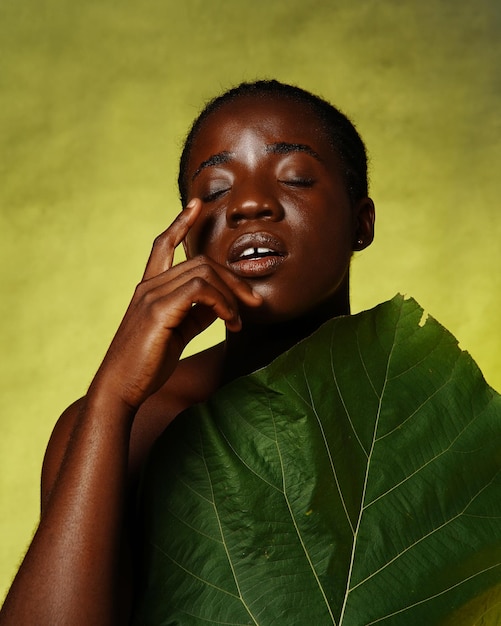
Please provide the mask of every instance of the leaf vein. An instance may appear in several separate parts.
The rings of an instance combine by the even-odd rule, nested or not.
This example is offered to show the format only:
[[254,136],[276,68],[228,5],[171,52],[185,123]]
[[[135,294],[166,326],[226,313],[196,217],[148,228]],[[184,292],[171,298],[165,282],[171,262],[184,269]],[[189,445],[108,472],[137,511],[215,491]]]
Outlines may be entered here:
[[241,421],[252,430],[259,434],[262,437],[275,444],[274,440],[265,433],[257,428],[253,423],[247,420],[239,409],[238,405],[231,402],[232,409],[238,416]]
[[185,520],[180,517],[169,508],[165,510],[173,517],[179,521],[179,522],[192,530],[196,533],[200,535],[218,543],[222,543],[220,539],[209,535],[203,532],[190,524]]
[[[376,414],[371,445],[367,462],[366,469],[361,497],[360,510],[354,537],[345,593],[339,621],[339,626],[343,623],[343,621],[347,605],[348,597],[352,590],[350,587],[354,567],[358,536],[364,512],[364,505],[372,457],[376,441],[378,428],[382,405],[388,379],[388,375],[391,361],[395,347],[396,336],[399,324],[397,323],[394,330],[392,343],[387,360],[383,386],[379,398],[378,408]],[[400,318],[402,314],[403,301],[400,304]],[[367,372],[362,354],[360,356],[366,372]]]
[[409,367],[401,371],[397,374],[389,378],[389,381],[393,381],[396,380],[407,373],[411,371],[423,363],[435,352],[439,349],[444,340],[444,336],[445,335],[441,334],[438,341],[433,345],[432,349],[427,352],[423,357],[418,360],[413,362]]
[[379,618],[366,624],[366,626],[370,626],[404,612],[422,604],[423,604],[443,595],[482,574],[501,566],[501,563],[496,563],[467,577],[451,586],[437,593],[392,613]]
[[441,385],[430,395],[406,418],[401,422],[394,428],[382,435],[377,438],[375,442],[379,442],[392,434],[396,431],[400,429],[409,421],[440,392],[451,382],[453,374],[451,373],[448,379]]
[[365,361],[360,348],[359,333],[358,335],[358,331],[356,334],[357,346],[358,353],[364,370],[368,381],[369,381],[370,385],[372,388],[376,397],[380,400],[381,397],[376,388],[374,384],[366,366]]
[[236,599],[239,599],[239,596],[230,592],[230,591],[224,589],[199,576],[190,570],[185,567],[170,555],[158,545],[154,543],[152,543],[153,548],[157,549],[160,552],[180,569],[187,574],[206,585],[219,591],[227,595]]
[[[332,376],[334,380],[339,397],[341,401],[350,425],[355,437],[359,444],[366,458],[368,457],[368,452],[362,442],[360,438],[352,420],[351,415],[346,404],[338,382],[337,377],[334,366],[333,359],[334,350],[333,345],[334,337],[334,333],[332,333],[331,338],[330,362],[331,368]],[[373,384],[368,375],[366,370],[365,370],[368,379],[376,394]],[[360,355],[360,348],[357,334],[357,346]]]
[[177,476],[177,480],[186,487],[199,498],[204,500],[213,506],[214,506],[214,502],[209,499],[196,490],[179,476]]
[[[236,573],[229,549],[226,542],[220,517],[215,498],[214,489],[211,476],[207,464],[205,455],[204,453],[203,457],[214,503],[214,509],[224,548],[232,574],[238,592],[238,596],[243,606],[253,621],[256,626],[259,626],[250,609],[244,599]],[[203,441],[200,434],[201,445],[201,449],[204,450]]]
[[385,569],[417,545],[448,525],[463,515],[468,508],[479,496],[486,489],[493,483],[500,471],[498,470],[489,482],[482,487],[475,495],[471,497],[462,510],[455,515],[427,533],[400,552],[378,569],[355,585],[348,591],[352,591],[366,582]]
[[306,384],[310,398],[310,405],[315,415],[322,437],[325,448],[328,456],[331,469],[346,517],[352,533],[354,535],[354,529],[342,491],[341,486],[334,463],[323,425],[316,408],[315,403],[309,382],[306,374],[304,362],[302,366]]
[[278,487],[270,482],[262,476],[249,465],[235,449],[228,438],[225,433],[220,430],[221,435],[237,459],[253,474],[262,481],[280,493],[284,492]]
[[212,619],[208,619],[198,615],[189,612],[181,608],[177,608],[177,610],[188,616],[196,619],[203,622],[208,622],[214,625],[225,626],[249,626],[249,622],[245,623],[227,622],[215,621]]
[[449,451],[456,442],[483,413],[485,411],[482,411],[474,416],[457,434],[450,442],[449,445],[413,472],[389,489],[365,505],[364,509],[368,508],[376,502],[396,489],[409,480]]
[[283,487],[284,498],[290,514],[293,525],[307,560],[320,591],[332,621],[333,626],[336,626],[336,622],[334,617],[324,589],[319,578],[303,540],[293,512],[292,507],[287,494],[286,482],[283,459],[278,439],[275,416],[270,402],[269,405],[276,437],[276,446],[281,468]]

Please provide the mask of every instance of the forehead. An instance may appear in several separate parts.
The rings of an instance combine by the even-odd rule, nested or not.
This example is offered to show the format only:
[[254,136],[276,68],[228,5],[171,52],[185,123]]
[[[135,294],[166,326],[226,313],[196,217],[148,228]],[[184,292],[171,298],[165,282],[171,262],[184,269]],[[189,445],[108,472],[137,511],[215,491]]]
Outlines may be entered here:
[[277,143],[284,142],[308,145],[316,152],[327,158],[337,157],[319,116],[309,104],[281,96],[259,95],[245,95],[225,103],[208,115],[199,128],[193,140],[190,158],[191,164],[195,166],[197,161],[211,154],[216,154],[223,151],[229,151],[240,142],[243,136],[251,134],[262,139],[264,143]]

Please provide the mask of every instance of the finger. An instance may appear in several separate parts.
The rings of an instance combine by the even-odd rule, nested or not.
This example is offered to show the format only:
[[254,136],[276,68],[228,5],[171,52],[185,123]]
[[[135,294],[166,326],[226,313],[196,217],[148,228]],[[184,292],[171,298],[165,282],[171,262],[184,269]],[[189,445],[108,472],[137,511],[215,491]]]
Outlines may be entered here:
[[166,271],[172,267],[175,249],[182,242],[200,214],[202,202],[196,198],[191,200],[184,210],[179,214],[171,225],[162,233],[156,238],[143,276],[143,280],[148,280]]
[[149,307],[149,315],[166,331],[177,332],[182,331],[183,336],[190,339],[210,325],[217,318],[222,319],[230,330],[236,331],[241,328],[241,321],[231,299],[227,299],[224,294],[213,285],[206,283],[197,276],[168,294],[156,294]]
[[185,346],[195,337],[197,336],[209,327],[217,318],[214,310],[205,306],[196,305],[193,306],[190,314],[179,327],[179,332]]
[[237,310],[239,301],[248,306],[253,307],[259,306],[263,300],[262,296],[253,290],[250,285],[227,268],[217,263],[208,257],[198,256],[175,266],[146,283],[142,283],[141,288],[148,291],[154,290],[158,294],[166,295],[191,280],[197,278],[216,287],[232,305]]
[[[181,264],[169,271],[169,280],[161,282],[158,277],[141,284],[138,289],[138,304],[142,301],[148,306],[153,305],[158,307],[158,312],[161,318],[176,320],[171,323],[176,325],[181,323],[183,318],[191,314],[193,305],[200,304],[213,308],[217,316],[231,324],[237,323],[238,317],[239,301],[237,296],[211,265],[207,264],[191,268],[177,275],[178,268],[185,264]],[[177,273],[174,278],[171,273]],[[170,323],[165,327],[169,327]]]

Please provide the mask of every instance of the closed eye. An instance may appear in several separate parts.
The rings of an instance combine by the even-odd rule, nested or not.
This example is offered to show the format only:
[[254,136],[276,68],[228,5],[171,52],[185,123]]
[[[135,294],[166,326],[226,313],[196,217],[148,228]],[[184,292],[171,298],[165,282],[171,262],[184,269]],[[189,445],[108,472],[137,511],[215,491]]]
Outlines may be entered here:
[[285,179],[278,181],[283,184],[294,187],[312,187],[315,181],[311,178],[301,178],[297,178]]
[[210,203],[210,202],[214,201],[228,191],[229,191],[229,188],[222,188],[224,189],[219,189],[206,194],[206,195],[202,196],[202,201],[206,203]]

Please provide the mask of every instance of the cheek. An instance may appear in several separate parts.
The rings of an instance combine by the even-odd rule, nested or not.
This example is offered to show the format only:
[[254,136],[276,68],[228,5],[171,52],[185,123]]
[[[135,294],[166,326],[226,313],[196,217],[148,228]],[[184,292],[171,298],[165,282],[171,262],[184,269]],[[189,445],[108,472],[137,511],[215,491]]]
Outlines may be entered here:
[[307,243],[305,238],[302,253],[303,264],[300,270],[305,285],[309,284],[315,288],[321,287],[327,289],[335,288],[344,278],[349,270],[352,253],[351,226],[348,220],[344,222],[338,223],[334,226],[328,223],[324,224],[324,227],[308,234]]
[[329,206],[317,214],[304,216],[302,223],[295,226],[301,234],[300,239],[307,255],[314,256],[320,264],[324,258],[344,258],[347,254],[351,257],[352,243],[352,220],[350,211]]
[[205,255],[217,260],[216,257],[217,252],[220,247],[217,243],[220,241],[221,229],[220,221],[215,214],[201,215],[185,237],[185,250],[188,258],[192,258],[199,255]]

